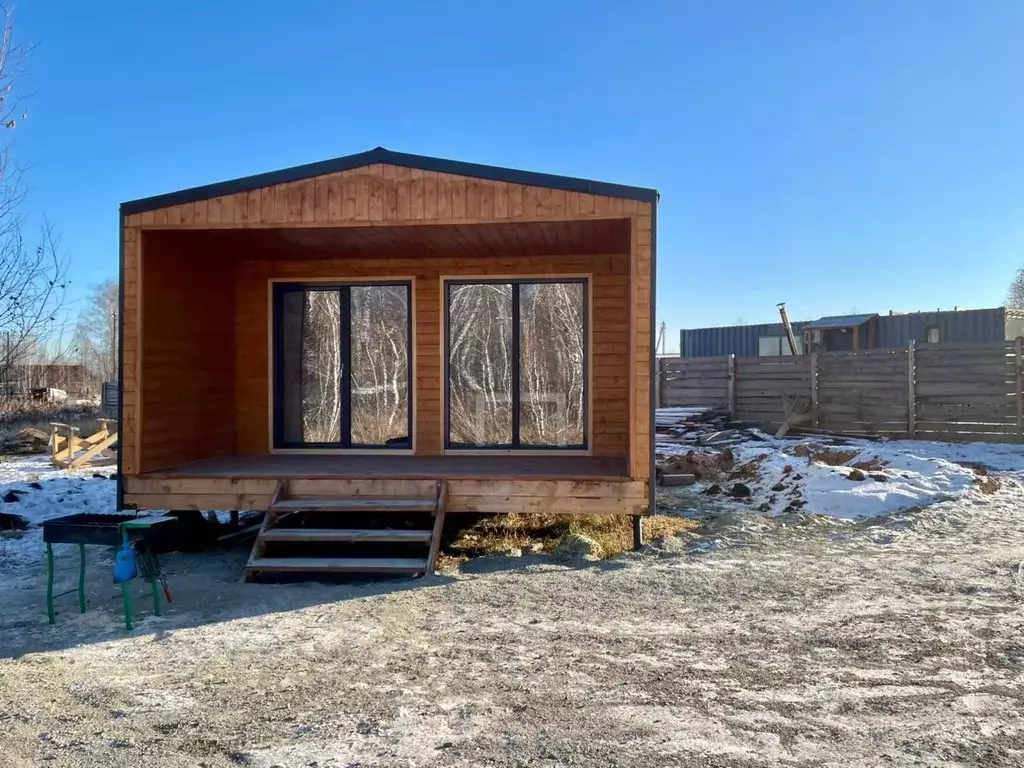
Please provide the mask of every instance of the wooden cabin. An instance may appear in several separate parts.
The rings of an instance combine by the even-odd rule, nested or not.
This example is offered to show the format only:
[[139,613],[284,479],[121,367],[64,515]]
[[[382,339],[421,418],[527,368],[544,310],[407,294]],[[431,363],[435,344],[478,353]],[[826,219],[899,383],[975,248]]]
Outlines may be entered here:
[[[121,207],[121,332],[119,506],[141,509],[268,510],[267,519],[249,566],[252,574],[272,569],[267,548],[289,514],[318,511],[332,522],[308,529],[325,531],[356,512],[416,510],[434,514],[433,556],[444,514],[538,512],[632,515],[635,521],[653,505],[652,360],[656,191],[641,188],[378,150],[124,203]],[[335,558],[339,570],[425,570],[368,560],[360,569]],[[279,570],[326,570],[307,558],[278,558]]]

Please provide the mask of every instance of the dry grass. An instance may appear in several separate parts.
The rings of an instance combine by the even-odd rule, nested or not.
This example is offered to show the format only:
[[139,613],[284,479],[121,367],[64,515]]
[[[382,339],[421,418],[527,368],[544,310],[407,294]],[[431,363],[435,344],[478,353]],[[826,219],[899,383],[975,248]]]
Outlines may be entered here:
[[36,428],[48,434],[51,430],[51,422],[65,423],[79,428],[82,437],[97,431],[99,425],[97,419],[101,415],[97,406],[44,403],[25,403],[18,404],[9,411],[0,411],[0,437],[9,437],[26,428]]
[[975,479],[975,483],[982,494],[992,494],[997,492],[1001,486],[999,479],[995,477],[985,476],[978,475]]
[[720,451],[704,451],[690,450],[686,454],[666,457],[659,461],[658,469],[662,472],[673,473],[693,474],[698,480],[707,479],[715,479],[732,470],[735,464],[735,460],[731,449],[727,447]]
[[831,448],[815,443],[796,445],[793,451],[794,455],[807,458],[813,462],[830,466],[845,465],[861,452],[860,448],[848,449],[839,449]]
[[876,472],[885,467],[887,463],[878,457],[876,456],[864,461],[855,462],[851,465],[853,468],[868,472]]
[[[523,552],[551,552],[566,535],[573,534],[584,536],[597,542],[600,546],[604,557],[610,557],[632,549],[633,541],[631,517],[606,515],[581,516],[531,515],[508,514],[482,517],[453,532],[446,531],[440,562],[441,568],[449,568],[474,557],[506,553],[513,549]],[[655,515],[644,518],[645,541],[650,542],[664,539],[698,527],[696,522],[673,516]]]

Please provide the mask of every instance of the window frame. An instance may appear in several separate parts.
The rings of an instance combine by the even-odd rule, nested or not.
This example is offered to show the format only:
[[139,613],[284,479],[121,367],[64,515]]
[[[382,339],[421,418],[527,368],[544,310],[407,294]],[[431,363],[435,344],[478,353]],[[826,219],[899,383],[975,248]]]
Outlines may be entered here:
[[[776,357],[781,356],[781,351],[782,347],[781,342],[781,336],[769,334],[758,335],[758,357]],[[774,344],[777,351],[769,353],[762,352],[762,344],[770,339]]]
[[[498,277],[492,276],[470,277],[465,276],[441,277],[442,328],[441,371],[443,385],[442,400],[442,443],[445,454],[475,454],[513,453],[530,454],[547,453],[585,455],[592,455],[591,348],[592,330],[592,275],[553,275],[531,276],[516,275]],[[520,347],[521,320],[519,311],[520,297],[519,286],[526,284],[554,284],[558,283],[579,284],[583,290],[583,382],[582,443],[571,445],[522,445],[520,437],[521,414]],[[510,285],[512,289],[512,327],[511,331],[512,355],[512,386],[511,391],[512,419],[511,442],[507,444],[484,445],[452,442],[450,410],[451,385],[449,344],[451,328],[450,324],[451,288],[465,285]]]
[[[413,453],[415,448],[414,415],[415,393],[414,282],[412,278],[364,278],[356,280],[318,279],[302,279],[270,280],[269,302],[270,350],[270,429],[269,442],[271,452],[379,453],[383,451],[394,453]],[[297,442],[284,440],[283,379],[283,301],[286,294],[313,290],[338,291],[341,308],[340,317],[341,348],[344,355],[341,390],[341,440],[337,442]],[[352,442],[351,413],[352,388],[351,379],[351,289],[364,287],[402,287],[406,288],[407,416],[408,442],[402,445],[372,444]]]
[[[792,356],[789,351],[788,337],[784,334],[777,335],[773,334],[763,334],[758,336],[758,357],[773,357]],[[806,354],[806,345],[804,337],[801,333],[795,333],[794,337],[798,350],[795,356],[802,356]],[[770,354],[761,353],[761,347],[762,341],[770,339],[776,343],[778,351]]]

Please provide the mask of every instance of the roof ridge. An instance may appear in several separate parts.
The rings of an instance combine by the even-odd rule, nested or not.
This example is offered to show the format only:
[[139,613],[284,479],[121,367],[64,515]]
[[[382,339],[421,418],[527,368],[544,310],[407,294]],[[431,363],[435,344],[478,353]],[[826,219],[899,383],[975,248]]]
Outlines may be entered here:
[[274,185],[292,182],[380,163],[487,180],[498,181],[655,203],[658,197],[657,191],[653,189],[573,177],[397,152],[378,146],[364,152],[184,189],[168,193],[128,201],[121,204],[121,213],[125,215],[248,191]]

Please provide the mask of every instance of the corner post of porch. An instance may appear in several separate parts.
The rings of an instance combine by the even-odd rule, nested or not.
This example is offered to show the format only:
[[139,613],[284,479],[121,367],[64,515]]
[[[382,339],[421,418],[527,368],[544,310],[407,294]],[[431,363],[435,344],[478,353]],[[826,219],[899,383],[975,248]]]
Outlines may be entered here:
[[644,542],[643,519],[643,515],[633,515],[632,518],[633,540],[633,550],[636,551],[640,550],[643,546]]

